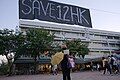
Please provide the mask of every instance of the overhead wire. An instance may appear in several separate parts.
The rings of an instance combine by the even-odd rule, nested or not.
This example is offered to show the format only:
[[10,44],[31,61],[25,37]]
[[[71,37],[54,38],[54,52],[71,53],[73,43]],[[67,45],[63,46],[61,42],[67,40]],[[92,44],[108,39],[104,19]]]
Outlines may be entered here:
[[91,8],[88,8],[95,11],[103,12],[111,14],[115,14],[120,15],[120,13],[118,12],[114,12],[103,10]]

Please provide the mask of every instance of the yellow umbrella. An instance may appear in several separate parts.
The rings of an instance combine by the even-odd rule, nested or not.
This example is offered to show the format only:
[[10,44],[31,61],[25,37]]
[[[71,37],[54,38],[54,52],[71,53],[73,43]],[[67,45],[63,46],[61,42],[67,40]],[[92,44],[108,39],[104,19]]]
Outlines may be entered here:
[[52,65],[56,65],[60,63],[63,59],[64,55],[65,54],[61,52],[57,52],[53,57],[52,55],[51,63]]

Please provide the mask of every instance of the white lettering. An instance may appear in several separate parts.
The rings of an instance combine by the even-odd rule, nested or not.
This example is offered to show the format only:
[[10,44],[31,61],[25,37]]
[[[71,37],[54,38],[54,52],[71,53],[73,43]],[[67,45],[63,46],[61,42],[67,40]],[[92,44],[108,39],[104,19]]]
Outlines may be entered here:
[[[22,10],[22,13],[26,15],[26,14],[30,14],[31,10],[31,7],[29,5],[25,4],[25,0],[22,0],[22,4],[28,8],[24,9],[27,11]],[[30,0],[30,1],[31,1],[32,0]]]
[[61,10],[61,6],[59,6],[61,5],[57,6],[58,10],[58,15],[57,19],[58,19],[62,20],[62,16],[61,13],[62,15]]
[[[33,11],[33,15],[35,13],[35,9],[38,9],[38,13],[40,16],[40,4],[38,0],[34,0],[32,4]],[[35,3],[39,4],[38,5],[36,8]]]
[[42,2],[43,1],[40,1],[43,12],[45,16],[46,16],[49,5],[49,2],[47,5],[45,9]]
[[71,18],[73,22],[74,20],[74,16],[77,16],[77,22],[79,22],[79,12],[77,7],[76,10],[77,13],[73,12],[72,6],[71,8],[70,6],[71,12]]
[[[52,15],[52,12],[55,13],[55,9],[54,8],[52,8],[56,5],[52,3],[50,3],[50,9],[48,10],[50,10],[49,14],[50,12],[49,16],[52,18],[54,18],[56,17]],[[52,7],[52,6],[53,6],[53,7]]]
[[50,1],[38,0],[21,0],[19,1],[20,3],[20,17],[18,18],[27,19],[25,18],[29,19],[33,19],[36,18],[40,20],[52,21],[57,22],[71,24],[73,24],[74,21],[74,24],[85,26],[90,26],[91,28],[91,24],[90,19],[89,10],[75,6],[67,5],[63,4]]
[[80,15],[80,23],[83,23],[84,20],[88,25],[89,23],[87,20],[82,14],[86,12],[86,10],[81,11],[81,9],[79,9]]
[[67,21],[71,21],[70,20],[66,18],[66,16],[69,10],[69,7],[67,6],[62,7],[67,9],[66,10],[64,14],[63,15],[63,20]]

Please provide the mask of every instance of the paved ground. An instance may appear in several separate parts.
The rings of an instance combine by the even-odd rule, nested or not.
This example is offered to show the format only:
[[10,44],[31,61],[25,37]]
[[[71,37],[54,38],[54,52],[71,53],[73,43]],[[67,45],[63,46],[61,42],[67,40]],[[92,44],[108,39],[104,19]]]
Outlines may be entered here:
[[[100,72],[94,71],[96,72],[92,72],[90,71],[88,72],[81,72],[71,73],[71,76],[72,80],[120,80],[120,74],[116,74],[110,75],[108,73],[104,75]],[[9,77],[1,76],[0,75],[0,80],[62,80],[62,74],[55,75],[47,74],[41,74],[37,75],[17,75]]]

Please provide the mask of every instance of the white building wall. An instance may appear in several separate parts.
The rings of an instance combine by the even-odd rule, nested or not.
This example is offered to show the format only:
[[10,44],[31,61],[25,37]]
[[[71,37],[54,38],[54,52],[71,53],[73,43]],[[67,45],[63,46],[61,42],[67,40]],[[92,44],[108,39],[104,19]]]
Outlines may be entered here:
[[53,32],[55,32],[56,37],[55,40],[59,40],[72,39],[81,39],[81,41],[88,42],[89,44],[88,48],[90,49],[90,53],[88,54],[92,55],[96,55],[103,54],[101,55],[111,54],[111,50],[112,51],[119,49],[120,41],[120,33],[118,32],[107,31],[94,29],[88,28],[83,28],[82,26],[70,25],[61,24],[49,22],[42,21],[24,20],[20,20],[19,25],[22,30],[25,30],[27,28],[40,28],[49,30]]

